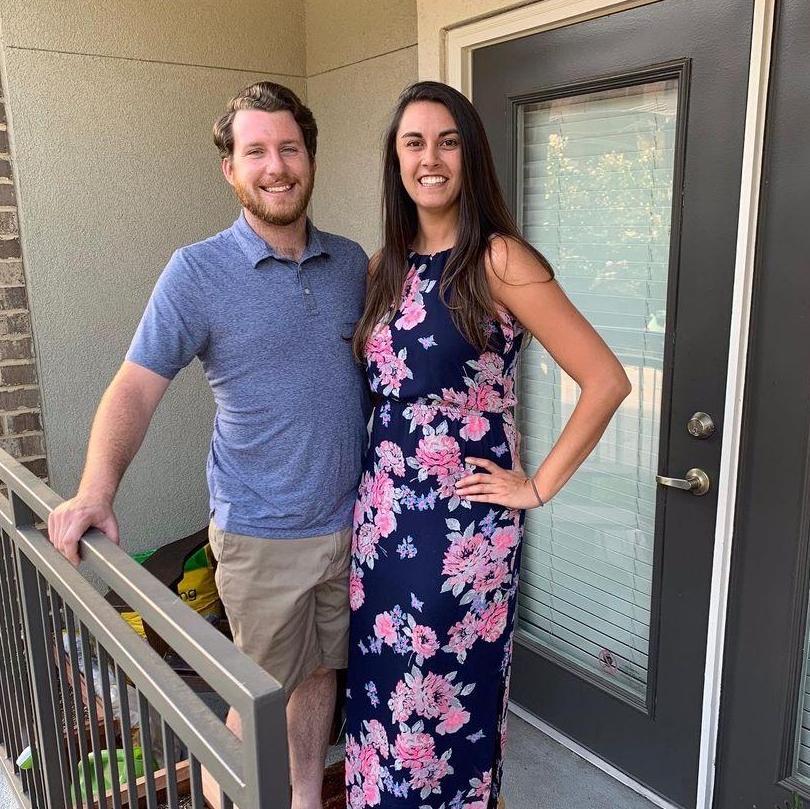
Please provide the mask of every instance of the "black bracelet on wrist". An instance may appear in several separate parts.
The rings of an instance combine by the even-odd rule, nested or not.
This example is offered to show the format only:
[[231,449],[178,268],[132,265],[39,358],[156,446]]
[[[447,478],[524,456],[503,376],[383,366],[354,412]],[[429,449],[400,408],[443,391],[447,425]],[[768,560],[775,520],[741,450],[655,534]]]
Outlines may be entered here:
[[540,496],[535,482],[533,478],[527,477],[527,481],[530,482],[532,488],[537,501],[539,507],[543,507],[545,504]]

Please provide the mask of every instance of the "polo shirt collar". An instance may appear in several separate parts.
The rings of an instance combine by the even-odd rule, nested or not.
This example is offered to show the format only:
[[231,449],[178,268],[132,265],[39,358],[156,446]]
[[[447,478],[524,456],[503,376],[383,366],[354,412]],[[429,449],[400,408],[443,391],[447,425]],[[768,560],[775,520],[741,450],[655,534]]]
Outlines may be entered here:
[[[243,211],[231,228],[234,237],[250,263],[255,268],[263,261],[268,258],[272,258],[278,261],[289,262],[290,258],[279,253],[253,230],[247,222]],[[322,234],[307,217],[307,243],[299,264],[313,257],[328,254],[323,244]]]

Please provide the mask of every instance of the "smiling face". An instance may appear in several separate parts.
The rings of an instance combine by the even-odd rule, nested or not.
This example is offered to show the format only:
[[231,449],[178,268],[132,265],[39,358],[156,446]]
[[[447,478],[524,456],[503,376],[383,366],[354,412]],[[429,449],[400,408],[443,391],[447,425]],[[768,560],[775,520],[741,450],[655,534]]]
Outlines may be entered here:
[[305,215],[314,185],[315,165],[307,152],[301,130],[289,111],[270,112],[251,109],[237,111],[233,121],[233,153],[222,161],[223,173],[233,188],[242,206],[259,219],[270,225],[282,226],[291,225]]
[[461,143],[456,124],[448,109],[441,103],[430,101],[419,101],[409,104],[404,110],[397,130],[396,147],[401,179],[404,188],[419,210],[433,214],[452,211],[457,207],[463,178]]

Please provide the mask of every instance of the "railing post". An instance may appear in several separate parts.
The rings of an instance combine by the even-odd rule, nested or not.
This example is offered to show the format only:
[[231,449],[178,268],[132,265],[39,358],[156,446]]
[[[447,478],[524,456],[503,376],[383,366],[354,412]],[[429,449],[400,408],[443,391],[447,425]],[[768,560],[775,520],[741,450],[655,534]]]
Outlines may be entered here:
[[[34,738],[31,743],[43,781],[48,809],[66,809],[64,786],[62,778],[64,771],[61,727],[57,722],[57,707],[58,695],[54,690],[53,653],[49,634],[46,630],[50,623],[40,589],[36,567],[21,551],[17,555],[23,617],[29,660],[29,672],[33,692],[37,742],[39,749],[35,749]],[[15,528],[33,528],[36,521],[35,513],[15,494],[11,492],[11,503]]]
[[243,725],[247,726],[249,732],[244,734],[244,739],[254,743],[244,743],[243,749],[246,780],[249,789],[255,788],[255,809],[272,809],[289,806],[290,799],[286,726],[284,720],[285,712],[283,691],[279,691],[252,702],[248,715],[241,717]]

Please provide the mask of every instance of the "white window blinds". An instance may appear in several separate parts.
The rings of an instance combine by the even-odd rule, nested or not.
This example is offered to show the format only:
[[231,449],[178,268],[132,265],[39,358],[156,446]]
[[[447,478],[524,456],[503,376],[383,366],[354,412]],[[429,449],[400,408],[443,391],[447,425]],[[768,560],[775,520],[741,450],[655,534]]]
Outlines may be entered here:
[[[619,357],[633,385],[633,392],[617,413],[595,451],[566,486],[545,508],[527,514],[519,602],[519,628],[543,647],[641,699],[646,691],[653,573],[653,546],[659,429],[677,103],[677,81],[664,81],[525,105],[519,114],[518,195],[523,233],[550,261],[564,290]],[[519,418],[523,435],[523,461],[534,472],[554,443],[577,401],[578,387],[534,340],[521,359]]]

